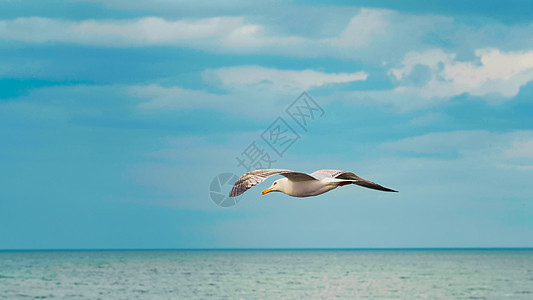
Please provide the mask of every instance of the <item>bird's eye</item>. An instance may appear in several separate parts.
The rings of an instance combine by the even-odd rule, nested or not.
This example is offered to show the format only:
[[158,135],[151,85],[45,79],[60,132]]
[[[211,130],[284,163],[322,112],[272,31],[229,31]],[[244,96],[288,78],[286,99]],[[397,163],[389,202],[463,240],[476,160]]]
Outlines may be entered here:
[[276,183],[278,182],[274,182],[274,185],[278,184]]

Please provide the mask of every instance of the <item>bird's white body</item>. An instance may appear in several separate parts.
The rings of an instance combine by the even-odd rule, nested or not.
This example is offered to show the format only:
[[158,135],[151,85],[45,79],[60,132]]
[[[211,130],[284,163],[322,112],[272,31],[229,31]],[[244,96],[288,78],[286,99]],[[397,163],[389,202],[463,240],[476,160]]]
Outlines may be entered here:
[[291,196],[298,197],[306,197],[319,195],[329,191],[336,188],[339,184],[333,181],[321,180],[297,181],[292,181],[287,178],[282,178],[278,180],[270,187],[271,191],[279,191]]

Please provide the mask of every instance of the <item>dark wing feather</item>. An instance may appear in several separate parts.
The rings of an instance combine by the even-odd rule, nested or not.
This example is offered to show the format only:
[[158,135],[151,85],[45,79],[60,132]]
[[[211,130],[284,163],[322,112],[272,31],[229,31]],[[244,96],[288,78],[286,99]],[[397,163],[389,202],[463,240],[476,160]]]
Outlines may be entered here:
[[269,177],[275,175],[281,175],[286,177],[292,181],[302,181],[317,180],[317,179],[305,173],[297,172],[289,170],[281,169],[260,169],[258,170],[250,171],[239,178],[235,183],[230,193],[229,197],[234,197],[238,196],[242,194],[252,187],[262,182]]
[[368,188],[383,191],[392,192],[396,192],[398,191],[387,188],[375,183],[360,177],[355,174],[351,172],[336,170],[318,170],[311,175],[319,175],[332,177],[332,178],[348,180],[355,184]]

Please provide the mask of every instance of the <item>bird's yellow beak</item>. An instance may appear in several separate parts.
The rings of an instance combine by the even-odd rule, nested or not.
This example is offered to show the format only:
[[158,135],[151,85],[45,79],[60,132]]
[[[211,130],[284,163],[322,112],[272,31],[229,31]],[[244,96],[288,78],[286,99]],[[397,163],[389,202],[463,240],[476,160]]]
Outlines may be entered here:
[[272,191],[272,189],[270,188],[266,188],[268,189],[263,190],[261,194],[262,195],[264,195]]

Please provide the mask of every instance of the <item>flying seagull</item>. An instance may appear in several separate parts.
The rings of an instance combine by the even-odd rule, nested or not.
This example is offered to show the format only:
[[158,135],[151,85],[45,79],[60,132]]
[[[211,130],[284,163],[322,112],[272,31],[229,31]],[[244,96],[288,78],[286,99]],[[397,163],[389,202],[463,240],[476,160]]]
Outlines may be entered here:
[[252,187],[262,182],[269,177],[275,175],[281,175],[285,177],[275,181],[270,188],[265,189],[261,194],[264,195],[270,192],[277,191],[296,197],[306,197],[319,195],[341,186],[350,184],[354,184],[377,190],[389,192],[398,192],[362,178],[350,172],[335,170],[319,170],[313,173],[309,174],[282,169],[259,169],[247,173],[240,177],[235,183],[230,193],[229,197],[235,197],[240,195]]

